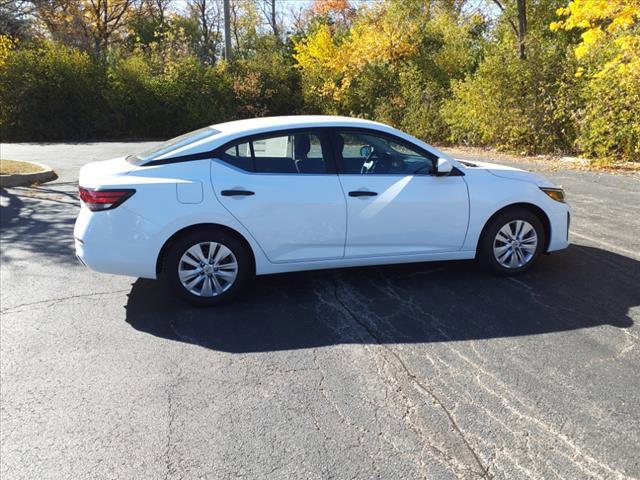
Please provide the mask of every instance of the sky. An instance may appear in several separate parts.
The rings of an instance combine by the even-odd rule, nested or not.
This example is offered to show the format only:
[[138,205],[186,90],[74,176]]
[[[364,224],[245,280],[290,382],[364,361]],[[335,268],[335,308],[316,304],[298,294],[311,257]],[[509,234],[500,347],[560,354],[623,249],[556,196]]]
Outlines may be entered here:
[[[279,12],[280,17],[284,22],[286,28],[290,27],[293,16],[293,12],[299,12],[312,6],[315,0],[276,0],[276,4]],[[477,11],[490,16],[496,16],[500,13],[497,7],[489,0],[467,0],[464,10],[470,13]],[[352,5],[357,8],[362,5],[369,5],[384,0],[349,0]],[[184,10],[186,7],[186,0],[174,0],[173,6],[178,10]],[[265,26],[268,25],[265,18]],[[229,0],[232,2],[235,0]]]

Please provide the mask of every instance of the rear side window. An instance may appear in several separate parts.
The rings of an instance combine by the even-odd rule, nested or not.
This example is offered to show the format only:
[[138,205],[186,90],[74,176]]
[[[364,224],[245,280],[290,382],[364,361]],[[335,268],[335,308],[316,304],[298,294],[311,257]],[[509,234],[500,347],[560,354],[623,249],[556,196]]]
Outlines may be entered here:
[[251,152],[250,144],[247,142],[232,146],[219,155],[220,159],[234,166],[243,170],[251,171],[253,163]]
[[294,156],[294,149],[292,136],[278,136],[274,137],[253,140],[252,143],[254,151],[255,163],[255,172],[260,173],[298,173]]
[[261,136],[227,147],[218,157],[227,163],[241,169],[257,173],[286,174],[316,174],[327,173],[327,158],[320,133],[306,131],[302,132],[281,133],[270,136]]

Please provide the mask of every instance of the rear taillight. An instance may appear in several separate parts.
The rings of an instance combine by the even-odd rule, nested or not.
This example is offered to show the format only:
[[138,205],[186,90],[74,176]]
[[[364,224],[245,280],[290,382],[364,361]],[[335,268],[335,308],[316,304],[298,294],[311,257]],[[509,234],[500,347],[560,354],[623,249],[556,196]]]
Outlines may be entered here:
[[135,189],[103,189],[99,190],[79,187],[79,192],[80,198],[89,209],[93,211],[102,211],[112,209],[120,205],[135,193]]

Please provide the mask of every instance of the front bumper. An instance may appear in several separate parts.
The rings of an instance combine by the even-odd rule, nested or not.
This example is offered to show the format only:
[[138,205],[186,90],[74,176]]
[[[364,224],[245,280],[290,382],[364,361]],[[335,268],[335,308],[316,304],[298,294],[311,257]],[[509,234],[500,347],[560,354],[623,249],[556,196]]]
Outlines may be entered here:
[[550,206],[553,208],[547,208],[547,213],[550,223],[550,237],[547,252],[557,251],[567,248],[569,245],[569,231],[571,219],[571,209],[569,204],[556,202]]

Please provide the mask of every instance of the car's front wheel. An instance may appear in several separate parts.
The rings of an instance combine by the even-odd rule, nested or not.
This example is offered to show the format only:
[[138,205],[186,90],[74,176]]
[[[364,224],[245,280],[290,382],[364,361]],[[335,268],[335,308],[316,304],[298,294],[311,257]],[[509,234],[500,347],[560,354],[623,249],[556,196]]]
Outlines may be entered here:
[[163,281],[179,296],[196,306],[207,306],[219,304],[231,299],[246,285],[253,275],[253,269],[250,254],[244,244],[234,236],[226,232],[213,229],[191,232],[181,237],[171,245],[165,257],[162,272]]
[[480,261],[493,272],[503,275],[513,275],[525,272],[533,266],[544,248],[546,237],[544,227],[538,216],[528,210],[520,208],[515,208],[506,211],[493,218],[484,230],[478,249],[478,256]]

